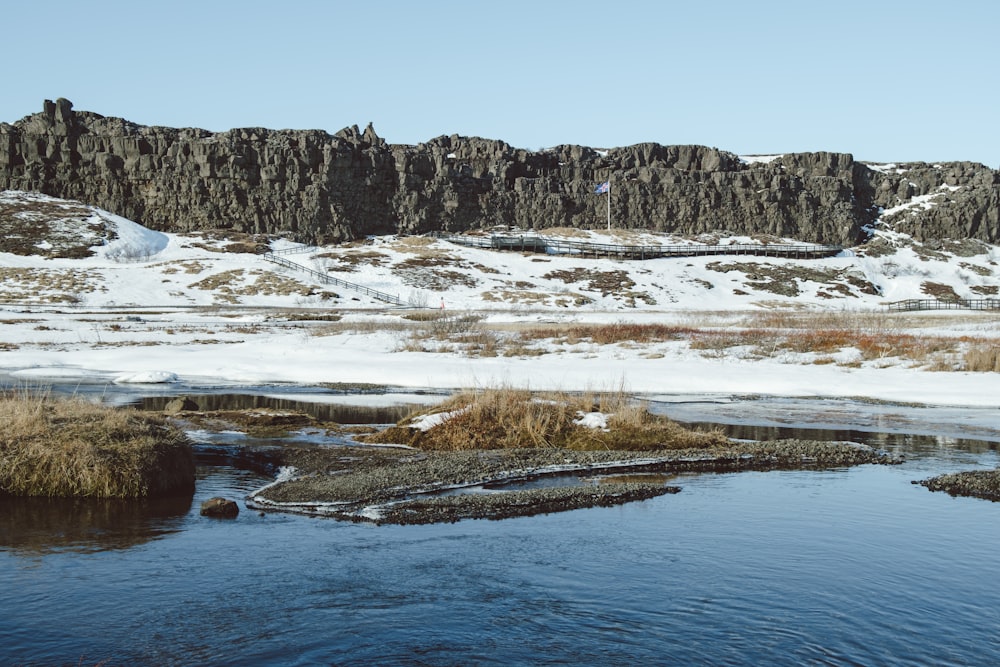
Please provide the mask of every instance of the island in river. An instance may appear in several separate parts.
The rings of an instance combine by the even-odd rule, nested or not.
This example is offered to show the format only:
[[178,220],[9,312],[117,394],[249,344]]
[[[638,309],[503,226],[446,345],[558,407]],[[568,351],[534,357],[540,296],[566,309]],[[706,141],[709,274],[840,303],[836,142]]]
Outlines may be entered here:
[[420,524],[457,521],[472,518],[499,519],[591,507],[615,505],[681,491],[672,478],[681,472],[728,472],[755,470],[838,468],[863,464],[894,464],[902,461],[883,451],[855,443],[785,440],[764,442],[732,442],[728,447],[661,451],[582,451],[559,449],[486,450],[454,452],[426,452],[407,448],[355,447],[282,450],[280,461],[296,471],[248,496],[248,508],[327,516],[344,520],[385,524]]

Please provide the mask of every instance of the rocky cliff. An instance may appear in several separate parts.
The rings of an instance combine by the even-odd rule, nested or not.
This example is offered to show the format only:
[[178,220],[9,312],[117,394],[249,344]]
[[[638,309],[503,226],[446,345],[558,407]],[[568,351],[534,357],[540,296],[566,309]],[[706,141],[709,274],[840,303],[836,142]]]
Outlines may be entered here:
[[855,161],[850,154],[816,153],[790,154],[767,160],[742,160],[734,154],[703,146],[666,146],[650,143],[602,151],[580,146],[561,146],[538,152],[516,149],[501,141],[444,135],[417,146],[388,144],[369,126],[362,132],[355,126],[333,134],[317,130],[234,129],[226,132],[141,126],[122,119],[75,111],[69,100],[45,101],[41,112],[0,127],[0,188],[37,191],[102,207],[162,231],[229,229],[252,233],[284,234],[301,241],[334,242],[374,234],[461,230],[507,224],[527,228],[604,226],[607,200],[593,193],[596,184],[611,179],[613,225],[690,234],[724,231],[792,237],[805,241],[850,245],[860,242],[883,210],[913,204],[882,219],[919,238],[972,238],[1000,242],[1000,173],[978,164],[964,163],[869,166]]

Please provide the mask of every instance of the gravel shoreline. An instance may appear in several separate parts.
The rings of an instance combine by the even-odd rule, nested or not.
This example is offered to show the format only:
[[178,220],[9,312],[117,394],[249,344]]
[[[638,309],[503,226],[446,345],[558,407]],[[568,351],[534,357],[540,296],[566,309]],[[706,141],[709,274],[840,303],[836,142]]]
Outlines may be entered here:
[[[420,524],[456,521],[473,518],[498,519],[598,506],[610,506],[681,491],[666,483],[663,473],[834,468],[865,464],[893,464],[902,462],[883,451],[854,443],[783,440],[779,441],[733,443],[725,448],[660,451],[579,451],[546,449],[488,450],[465,452],[431,452],[409,449],[359,447],[291,451],[283,454],[282,464],[296,469],[295,477],[274,482],[248,496],[247,505],[255,509],[328,516],[343,520],[391,524]],[[604,483],[558,485],[527,489],[503,490],[503,486],[573,473],[591,476],[632,474],[638,477]]]
[[912,482],[916,484],[923,485],[931,491],[942,491],[954,496],[974,497],[994,501],[1000,501],[1000,469],[980,471],[971,471],[941,475],[925,480]]

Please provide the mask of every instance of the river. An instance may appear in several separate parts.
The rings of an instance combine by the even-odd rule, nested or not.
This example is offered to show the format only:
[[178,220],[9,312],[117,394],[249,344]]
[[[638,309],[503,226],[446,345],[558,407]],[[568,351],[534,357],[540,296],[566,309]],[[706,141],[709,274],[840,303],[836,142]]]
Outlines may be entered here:
[[246,510],[233,522],[199,516],[200,501],[217,494],[240,498],[270,478],[231,466],[201,465],[193,501],[142,504],[0,499],[0,663],[17,665],[248,665],[396,664],[400,665],[625,664],[730,665],[1000,665],[1000,504],[930,492],[910,482],[944,472],[997,466],[1000,437],[994,410],[759,398],[650,396],[650,407],[685,422],[720,424],[739,437],[838,434],[881,445],[907,457],[903,465],[815,471],[683,475],[673,481],[683,492],[612,508],[597,508],[524,518],[424,526],[377,526]]

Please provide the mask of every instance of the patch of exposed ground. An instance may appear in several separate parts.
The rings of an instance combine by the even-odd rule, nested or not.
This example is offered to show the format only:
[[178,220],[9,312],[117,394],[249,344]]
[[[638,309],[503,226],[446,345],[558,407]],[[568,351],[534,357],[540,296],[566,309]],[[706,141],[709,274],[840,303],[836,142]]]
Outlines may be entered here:
[[484,302],[503,303],[514,305],[551,305],[564,308],[584,306],[594,301],[590,298],[577,293],[569,292],[550,293],[530,290],[510,289],[499,288],[484,292],[480,296]]
[[571,270],[557,270],[544,274],[542,278],[552,280],[560,280],[568,284],[586,283],[579,288],[584,291],[600,292],[604,297],[613,296],[623,300],[628,305],[634,307],[637,299],[643,301],[648,305],[655,305],[655,299],[647,293],[632,290],[636,284],[627,271],[620,270],[610,271],[600,271],[578,267]]
[[992,268],[976,264],[972,264],[968,262],[960,262],[959,266],[964,269],[983,277],[991,277],[995,274]]
[[753,262],[739,263],[712,262],[706,265],[707,269],[723,273],[734,271],[745,273],[745,286],[754,290],[771,292],[782,296],[795,297],[801,293],[800,282],[813,282],[823,286],[828,290],[820,295],[828,298],[850,296],[854,290],[867,294],[879,294],[877,287],[856,272],[833,269],[820,269],[791,264],[773,265]]
[[390,261],[390,257],[381,252],[370,250],[353,250],[341,253],[328,252],[314,255],[314,259],[319,260],[326,270],[332,272],[355,272],[362,266],[384,266]]
[[229,230],[206,230],[189,232],[187,236],[204,239],[200,242],[192,241],[189,246],[218,253],[237,253],[264,254],[270,250],[269,239],[264,235],[255,235]]
[[256,295],[318,297],[324,299],[336,298],[337,294],[270,271],[235,269],[214,274],[188,286],[189,288],[215,292],[217,300],[238,304],[240,296],[252,296]]
[[571,270],[559,270],[549,272],[542,276],[545,279],[560,280],[568,284],[579,283],[586,283],[581,289],[588,291],[600,292],[603,296],[614,295],[629,290],[635,286],[628,272],[622,270],[612,271],[600,271],[578,267]]
[[185,274],[194,275],[202,273],[207,268],[204,263],[197,261],[183,261],[181,262],[170,262],[153,265],[149,268],[160,268],[161,273],[168,275],[176,274],[182,270]]
[[103,285],[101,276],[95,272],[79,270],[51,270],[47,269],[0,267],[0,301],[14,303],[76,303],[80,301],[81,295],[96,292],[106,292],[107,288]]
[[989,253],[992,248],[984,242],[974,239],[941,239],[939,240],[929,240],[924,245],[934,250],[949,254],[958,257],[972,257]]
[[94,254],[91,248],[116,238],[113,231],[87,206],[78,202],[68,201],[56,202],[28,196],[0,200],[0,251],[25,256],[40,256],[50,258],[85,258]]
[[589,239],[590,235],[584,230],[578,228],[562,227],[553,227],[540,230],[538,232],[546,236],[568,238]]
[[440,292],[447,291],[452,285],[460,285],[474,289],[480,282],[468,273],[470,266],[463,261],[447,254],[432,254],[408,258],[392,267],[392,272],[400,278],[407,286]]
[[875,236],[859,246],[852,249],[858,257],[870,257],[874,258],[887,256],[895,254],[899,247],[902,247],[908,244],[900,242],[894,242],[882,236]]
[[926,281],[921,284],[921,292],[929,296],[944,301],[956,301],[961,298],[950,285],[942,284],[929,281]]

